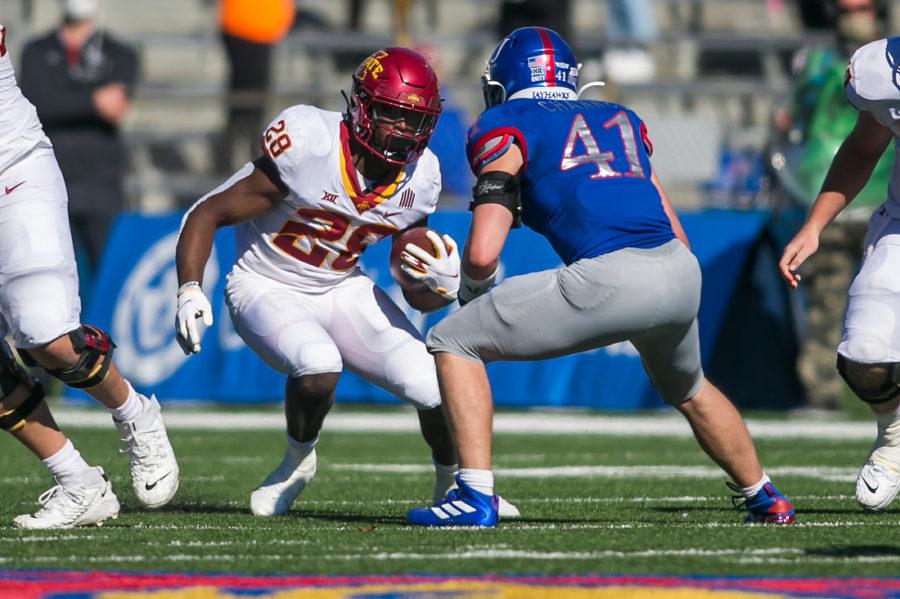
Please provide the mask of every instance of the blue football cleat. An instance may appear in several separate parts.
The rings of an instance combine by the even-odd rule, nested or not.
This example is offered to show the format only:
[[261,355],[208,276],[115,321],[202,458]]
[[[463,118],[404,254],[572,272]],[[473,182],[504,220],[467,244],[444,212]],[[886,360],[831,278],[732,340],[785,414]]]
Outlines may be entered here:
[[[732,497],[732,503],[737,509],[744,508],[748,512],[745,518],[745,523],[761,523],[785,525],[792,523],[795,519],[794,509],[790,501],[776,489],[772,483],[768,482],[753,497],[746,499],[739,494]],[[731,483],[726,483],[728,487],[734,491],[741,491],[738,487]]]
[[407,513],[407,520],[410,524],[429,527],[446,526],[475,527],[495,527],[499,520],[498,509],[498,499],[496,495],[490,496],[476,491],[467,485],[457,476],[456,481],[458,488],[449,492],[442,500],[429,507],[413,509]]

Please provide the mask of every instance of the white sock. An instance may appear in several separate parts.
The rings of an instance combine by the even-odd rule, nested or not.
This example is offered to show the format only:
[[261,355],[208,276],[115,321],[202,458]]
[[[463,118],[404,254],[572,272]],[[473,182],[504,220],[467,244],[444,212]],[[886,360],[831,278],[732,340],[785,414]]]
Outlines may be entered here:
[[756,483],[748,487],[742,488],[740,490],[741,494],[745,499],[749,499],[756,495],[762,488],[765,484],[771,482],[769,476],[764,472],[762,478]]
[[65,445],[57,452],[48,458],[41,460],[43,464],[60,485],[66,486],[71,484],[91,469],[90,465],[83,459],[80,453],[74,446],[71,441],[67,439]]
[[435,472],[435,484],[433,492],[433,502],[439,502],[455,484],[455,477],[458,471],[458,464],[447,465],[443,465],[433,461]]
[[872,455],[896,464],[900,464],[900,406],[892,410],[882,413],[873,412],[876,418],[878,434],[875,444],[877,448],[873,451]]
[[318,443],[319,438],[318,434],[313,440],[306,442],[301,442],[294,439],[288,434],[286,433],[288,452],[295,464],[299,464],[301,462],[311,453]]
[[129,422],[138,418],[142,412],[143,406],[137,393],[129,382],[125,381],[128,388],[128,395],[124,403],[117,408],[110,409],[113,419],[119,422]]
[[461,468],[458,473],[460,480],[475,490],[486,495],[493,495],[494,477],[491,470],[471,469]]

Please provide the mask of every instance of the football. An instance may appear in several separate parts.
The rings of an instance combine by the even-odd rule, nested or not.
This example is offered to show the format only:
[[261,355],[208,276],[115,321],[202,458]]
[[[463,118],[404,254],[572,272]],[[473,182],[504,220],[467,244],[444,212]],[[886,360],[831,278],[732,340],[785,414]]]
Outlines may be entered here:
[[389,263],[390,272],[394,280],[403,288],[410,291],[419,291],[428,289],[425,284],[407,275],[401,268],[403,262],[401,254],[407,244],[411,243],[423,249],[431,255],[435,255],[435,247],[425,234],[433,229],[424,226],[410,229],[403,233],[393,242],[390,254]]

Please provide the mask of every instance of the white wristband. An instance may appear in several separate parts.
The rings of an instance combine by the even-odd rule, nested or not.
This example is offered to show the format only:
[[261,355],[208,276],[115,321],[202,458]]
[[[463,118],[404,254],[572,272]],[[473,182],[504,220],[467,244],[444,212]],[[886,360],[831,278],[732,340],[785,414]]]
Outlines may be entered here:
[[470,277],[466,272],[464,268],[461,269],[461,280],[458,295],[461,303],[467,303],[475,299],[486,292],[493,284],[497,274],[497,269],[488,277],[481,280]]
[[201,289],[201,283],[198,281],[187,281],[179,287],[177,292],[176,297],[180,296],[181,294],[190,289]]

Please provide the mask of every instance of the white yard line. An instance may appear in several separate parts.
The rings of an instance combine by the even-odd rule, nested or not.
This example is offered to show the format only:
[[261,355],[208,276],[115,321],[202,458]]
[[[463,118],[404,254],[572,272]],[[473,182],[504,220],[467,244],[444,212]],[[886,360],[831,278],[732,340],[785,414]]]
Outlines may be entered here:
[[[716,466],[638,465],[629,466],[590,465],[584,466],[529,467],[523,468],[498,467],[493,470],[497,475],[508,478],[551,478],[555,477],[580,478],[584,477],[676,479],[681,478],[704,479],[717,479],[725,477],[724,473]],[[784,466],[767,469],[772,476],[790,476],[812,478],[829,481],[844,482],[855,481],[858,473],[858,468],[813,467],[809,466]],[[433,473],[433,467],[425,464],[386,464],[332,463],[327,466],[330,470],[390,474]]]
[[[691,432],[685,420],[678,414],[666,413],[643,416],[609,416],[581,412],[569,413],[535,411],[523,413],[499,413],[495,415],[494,428],[497,433],[553,434],[590,434],[624,436],[691,436]],[[785,420],[749,420],[748,425],[754,438],[793,438],[855,440],[873,440],[875,433],[875,422],[839,420],[816,420],[790,418]],[[169,429],[224,430],[284,430],[284,417],[281,412],[268,411],[235,413],[167,407],[163,413]],[[338,412],[328,416],[325,430],[337,432],[419,432],[419,423],[412,412],[387,408],[382,412]],[[108,428],[112,425],[108,413],[94,409],[63,407],[54,409],[54,416],[62,426]]]

